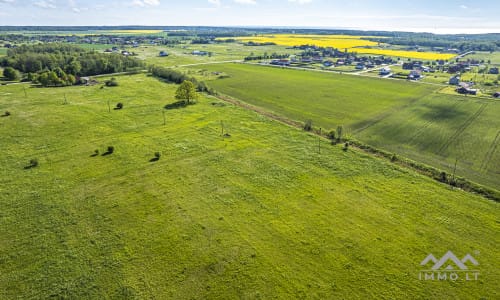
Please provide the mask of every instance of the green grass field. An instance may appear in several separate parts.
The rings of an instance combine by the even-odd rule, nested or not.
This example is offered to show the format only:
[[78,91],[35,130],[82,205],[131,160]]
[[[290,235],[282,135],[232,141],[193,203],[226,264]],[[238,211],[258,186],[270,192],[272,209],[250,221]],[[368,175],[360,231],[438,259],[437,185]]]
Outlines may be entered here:
[[[221,44],[183,44],[172,47],[162,46],[142,46],[138,48],[130,48],[129,50],[137,53],[139,58],[143,59],[149,64],[164,66],[175,66],[191,64],[207,63],[224,61],[241,60],[253,53],[255,55],[260,55],[276,53],[281,54],[294,54],[301,51],[286,48],[283,46],[246,46],[236,43],[223,43]],[[211,56],[199,56],[190,54],[195,50],[200,51],[211,52]],[[169,53],[169,57],[159,57],[159,51],[165,51]]]
[[464,57],[465,59],[469,59],[484,60],[486,63],[489,59],[490,60],[492,64],[499,65],[500,65],[500,52],[492,52],[494,53],[477,51],[476,52],[475,54],[471,54]]
[[[235,299],[291,299],[295,298],[336,299],[437,299],[494,298],[498,292],[499,268],[498,203],[445,186],[411,171],[353,150],[344,151],[323,141],[321,154],[317,153],[317,137],[212,98],[202,97],[196,105],[166,112],[167,125],[163,125],[162,106],[173,101],[175,86],[165,84],[145,75],[118,76],[119,87],[28,88],[25,98],[22,85],[0,86],[0,111],[10,111],[12,116],[0,118],[0,166],[0,299]],[[470,252],[479,262],[479,281],[419,281],[420,262],[430,253],[440,257],[449,249],[461,257]],[[90,157],[96,148],[102,154],[110,144],[116,148],[112,155]],[[112,105],[120,101],[125,108],[108,112],[108,99]],[[39,160],[39,167],[23,169],[33,157]],[[158,162],[149,162],[157,150],[163,154]],[[231,137],[221,138],[220,121]]]
[[276,113],[298,121],[312,120],[315,126],[328,130],[343,125],[348,133],[361,140],[370,144],[445,170],[453,173],[456,158],[459,162],[456,174],[500,190],[500,152],[497,147],[498,141],[500,105],[498,101],[442,94],[437,92],[442,88],[437,86],[399,81],[273,68],[240,64],[227,64],[202,67],[207,70],[225,72],[230,78],[211,81],[210,85],[221,92]]

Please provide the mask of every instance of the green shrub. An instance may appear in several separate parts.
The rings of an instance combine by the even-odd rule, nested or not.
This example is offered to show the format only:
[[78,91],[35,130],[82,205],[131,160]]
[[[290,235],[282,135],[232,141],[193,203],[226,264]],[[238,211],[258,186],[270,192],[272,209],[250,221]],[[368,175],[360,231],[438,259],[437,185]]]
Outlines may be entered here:
[[105,85],[109,87],[114,87],[118,86],[118,81],[117,83],[116,78],[112,77],[114,78],[112,78],[109,80],[105,81]]
[[305,125],[304,123],[303,129],[306,131],[311,131],[312,129],[312,120],[308,119],[310,120],[306,120]]

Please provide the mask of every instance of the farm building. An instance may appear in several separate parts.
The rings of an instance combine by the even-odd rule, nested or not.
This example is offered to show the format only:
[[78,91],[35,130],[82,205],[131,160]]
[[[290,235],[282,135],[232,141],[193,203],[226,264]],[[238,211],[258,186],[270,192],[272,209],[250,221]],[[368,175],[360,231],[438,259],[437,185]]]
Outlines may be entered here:
[[364,70],[365,68],[365,67],[364,63],[358,63],[355,68],[358,70]]
[[500,98],[500,92],[497,92],[493,94],[493,97],[496,98]]
[[164,51],[160,51],[159,54],[160,57],[164,57],[169,56],[168,52]]
[[460,77],[459,75],[455,75],[451,77],[450,76],[449,83],[451,85],[458,85],[460,82]]
[[494,68],[490,68],[489,73],[490,74],[499,74],[499,68],[497,67],[492,67]]

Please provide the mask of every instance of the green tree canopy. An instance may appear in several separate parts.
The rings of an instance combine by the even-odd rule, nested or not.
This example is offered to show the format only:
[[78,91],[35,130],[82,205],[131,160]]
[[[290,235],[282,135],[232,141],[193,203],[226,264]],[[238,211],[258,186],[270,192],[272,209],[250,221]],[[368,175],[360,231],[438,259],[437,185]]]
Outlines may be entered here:
[[200,96],[199,95],[196,91],[196,89],[194,83],[188,80],[186,80],[181,83],[176,92],[175,97],[175,98],[179,100],[183,100],[187,101],[187,104],[189,104],[191,99],[192,100],[196,99]]
[[14,81],[19,79],[19,74],[14,68],[10,67],[6,67],[3,72],[5,78],[10,81]]

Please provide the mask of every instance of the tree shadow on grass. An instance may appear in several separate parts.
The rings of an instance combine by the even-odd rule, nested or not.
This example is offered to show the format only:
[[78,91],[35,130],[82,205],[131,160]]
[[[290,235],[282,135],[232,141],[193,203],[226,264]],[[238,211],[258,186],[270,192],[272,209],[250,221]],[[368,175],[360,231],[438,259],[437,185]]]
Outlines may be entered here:
[[156,157],[152,158],[148,161],[150,162],[154,162],[159,161],[160,158],[159,157]]

